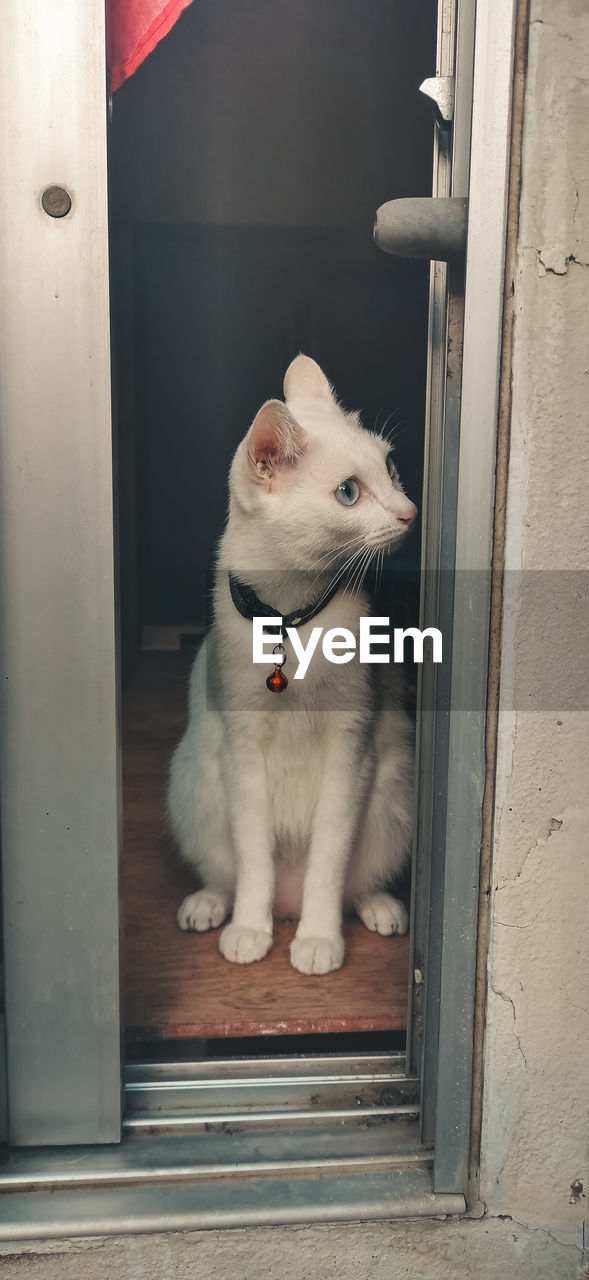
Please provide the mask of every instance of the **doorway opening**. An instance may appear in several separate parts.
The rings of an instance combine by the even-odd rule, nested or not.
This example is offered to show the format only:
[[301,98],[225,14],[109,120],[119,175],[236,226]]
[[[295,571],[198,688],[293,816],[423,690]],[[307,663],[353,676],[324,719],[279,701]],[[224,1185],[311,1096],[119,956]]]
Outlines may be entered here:
[[[347,956],[343,969],[321,978],[301,976],[287,959],[294,923],[279,924],[271,953],[256,966],[229,965],[218,952],[218,931],[202,934],[180,932],[175,915],[182,898],[196,887],[193,876],[179,861],[164,825],[164,792],[169,759],[185,724],[188,668],[207,626],[209,576],[225,516],[228,467],[234,451],[264,400],[280,396],[288,362],[301,350],[320,362],[346,408],[359,409],[366,427],[394,430],[397,461],[407,493],[420,504],[423,476],[429,266],[383,256],[372,243],[373,213],[386,199],[432,193],[432,111],[417,89],[435,63],[437,4],[430,0],[415,13],[396,0],[300,0],[200,0],[187,8],[170,34],[115,96],[110,136],[111,261],[119,495],[121,632],[122,636],[124,815],[123,867],[125,1019],[129,1056],[206,1058],[263,1053],[396,1052],[405,1046],[410,939],[370,934],[357,919],[346,922]],[[402,606],[416,619],[421,540],[416,529],[390,566],[408,586]],[[384,574],[377,613],[390,613],[390,577]]]

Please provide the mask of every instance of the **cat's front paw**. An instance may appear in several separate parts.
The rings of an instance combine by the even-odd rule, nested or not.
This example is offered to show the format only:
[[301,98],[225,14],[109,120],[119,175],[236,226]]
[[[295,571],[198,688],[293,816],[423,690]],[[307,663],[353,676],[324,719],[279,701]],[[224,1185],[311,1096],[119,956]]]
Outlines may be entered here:
[[258,930],[235,924],[230,922],[223,931],[219,939],[219,949],[224,958],[234,963],[247,964],[263,959],[270,949],[272,942],[272,935],[264,930]]
[[368,897],[358,904],[356,908],[358,915],[366,927],[371,931],[382,935],[401,934],[406,934],[408,929],[408,916],[406,908],[401,901],[386,893],[376,893]]
[[292,965],[301,973],[311,975],[324,975],[340,968],[344,959],[344,938],[340,935],[333,938],[301,937],[295,936],[290,947],[290,957]]
[[181,929],[202,932],[218,927],[228,915],[230,907],[226,897],[211,890],[202,889],[186,897],[179,908],[177,915],[177,920]]

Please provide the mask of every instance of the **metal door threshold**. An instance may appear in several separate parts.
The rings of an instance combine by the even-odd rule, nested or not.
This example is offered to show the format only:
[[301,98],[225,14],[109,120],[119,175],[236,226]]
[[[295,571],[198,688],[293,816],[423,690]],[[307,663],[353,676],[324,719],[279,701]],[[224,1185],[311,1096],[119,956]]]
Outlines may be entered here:
[[[250,1129],[275,1131],[284,1127],[285,1113],[281,1111],[249,1112],[234,1112],[228,1111],[192,1115],[185,1113],[168,1112],[161,1116],[131,1117],[124,1121],[123,1129],[124,1135],[141,1134],[159,1134],[163,1135],[207,1133],[216,1130],[234,1133]],[[320,1112],[309,1110],[293,1111],[288,1114],[288,1123],[293,1126],[314,1127],[321,1131],[328,1125],[344,1124],[357,1127],[367,1124],[374,1126],[398,1119],[408,1122],[414,1120],[419,1113],[417,1106],[376,1107],[359,1106],[355,1109],[333,1109],[325,1108]]]
[[102,1186],[120,1187],[139,1184],[199,1181],[238,1176],[242,1178],[312,1173],[319,1170],[335,1173],[417,1166],[429,1167],[432,1155],[420,1146],[417,1124],[403,1124],[372,1127],[345,1127],[304,1130],[281,1128],[273,1132],[237,1132],[225,1130],[179,1137],[134,1135],[116,1146],[84,1148],[23,1148],[13,1151],[8,1164],[0,1170],[0,1207],[2,1203],[2,1193]]
[[128,1065],[125,1074],[125,1128],[127,1132],[142,1128],[197,1129],[223,1123],[237,1125],[265,1123],[273,1127],[283,1119],[287,1124],[316,1122],[322,1124],[372,1116],[414,1115],[418,1107],[419,1085],[417,1078],[405,1075],[405,1055],[383,1054],[347,1057],[252,1059],[170,1063],[141,1063]]
[[[304,1172],[268,1171],[259,1176],[241,1176],[237,1165],[230,1176],[192,1181],[160,1182],[151,1179],[134,1185],[96,1185],[66,1190],[8,1192],[0,1198],[0,1241],[15,1242],[38,1239],[202,1229],[459,1214],[466,1210],[463,1196],[433,1193],[431,1168],[410,1165],[386,1170],[337,1172],[310,1170]],[[88,1162],[95,1152],[85,1155]]]
[[122,1144],[114,1146],[15,1150],[0,1174],[0,1240],[7,1240],[219,1227],[462,1213],[465,1207],[462,1196],[433,1194],[432,1153],[420,1144],[417,1082],[403,1075],[404,1060],[382,1054],[378,1058],[280,1059],[130,1065],[125,1082],[127,1117]]

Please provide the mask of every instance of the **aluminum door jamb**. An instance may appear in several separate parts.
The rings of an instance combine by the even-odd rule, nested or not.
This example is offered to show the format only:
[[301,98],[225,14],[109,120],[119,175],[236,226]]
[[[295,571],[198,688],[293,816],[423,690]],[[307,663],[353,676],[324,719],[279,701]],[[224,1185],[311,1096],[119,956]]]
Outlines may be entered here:
[[[2,159],[0,274],[2,297],[0,328],[0,662],[2,686],[0,745],[9,1135],[13,1145],[117,1142],[120,1137],[119,921],[118,875],[119,791],[115,617],[107,206],[104,0],[26,0],[4,0],[0,15],[0,132]],[[62,217],[63,197],[41,203],[44,190],[52,184],[69,192],[72,208]]]
[[[464,263],[431,262],[423,507],[424,535],[422,553],[421,627],[439,626],[446,642],[443,668],[420,668],[417,756],[417,804],[414,870],[415,951],[412,972],[411,1068],[422,1073],[422,1141],[433,1144],[435,1134],[438,1061],[446,819],[453,598],[453,572],[455,563],[464,307]],[[441,0],[438,22],[437,76],[452,80],[454,109],[452,122],[436,121],[432,197],[468,196],[475,0]]]
[[502,332],[506,216],[509,173],[513,61],[516,0],[477,0],[476,17],[460,434],[453,631],[444,876],[434,1180],[436,1192],[466,1191],[472,1084],[472,1059],[479,869],[483,794],[486,766],[484,733],[487,678],[498,395]]

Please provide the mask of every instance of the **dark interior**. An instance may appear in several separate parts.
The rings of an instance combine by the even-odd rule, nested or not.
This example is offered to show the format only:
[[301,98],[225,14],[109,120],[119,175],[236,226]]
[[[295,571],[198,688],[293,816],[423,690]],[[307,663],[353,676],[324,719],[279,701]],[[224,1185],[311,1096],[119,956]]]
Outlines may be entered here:
[[[193,0],[165,40],[114,96],[110,141],[111,254],[120,544],[120,604],[124,687],[131,691],[144,661],[145,628],[180,628],[188,640],[206,624],[207,577],[225,517],[227,472],[233,451],[263,400],[282,395],[282,377],[291,358],[301,349],[319,361],[346,407],[361,409],[366,426],[394,427],[398,466],[408,494],[420,503],[422,486],[428,279],[428,264],[394,259],[379,252],[371,241],[375,209],[387,199],[432,193],[432,106],[417,90],[435,68],[436,4],[428,0],[415,7],[393,0]],[[419,564],[419,531],[415,531],[394,564],[414,573]],[[146,684],[157,683],[159,652]],[[155,728],[146,717],[145,748]]]

